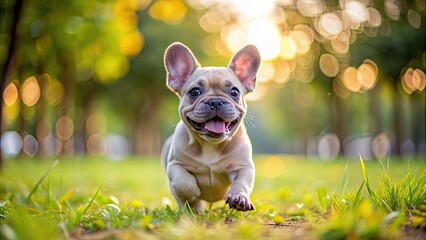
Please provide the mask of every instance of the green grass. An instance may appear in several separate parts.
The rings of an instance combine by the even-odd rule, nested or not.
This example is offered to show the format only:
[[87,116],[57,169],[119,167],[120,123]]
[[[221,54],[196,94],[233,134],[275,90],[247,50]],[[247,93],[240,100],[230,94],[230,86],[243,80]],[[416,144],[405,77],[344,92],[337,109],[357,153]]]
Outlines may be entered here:
[[97,159],[62,159],[58,162],[53,161],[24,159],[7,162],[0,176],[0,239],[73,239],[88,235],[96,239],[239,239],[255,239],[264,238],[291,239],[296,237],[289,226],[295,223],[299,228],[297,238],[314,239],[381,239],[398,238],[406,233],[407,229],[426,229],[426,162],[421,160],[409,162],[395,161],[384,162],[356,160],[349,161],[341,160],[330,162],[309,161],[302,157],[284,156],[257,156],[255,160],[256,170],[255,188],[251,197],[257,210],[243,213],[228,208],[222,200],[209,207],[205,214],[197,215],[189,208],[178,209],[168,189],[167,179],[158,158],[131,159],[123,162],[115,162]]

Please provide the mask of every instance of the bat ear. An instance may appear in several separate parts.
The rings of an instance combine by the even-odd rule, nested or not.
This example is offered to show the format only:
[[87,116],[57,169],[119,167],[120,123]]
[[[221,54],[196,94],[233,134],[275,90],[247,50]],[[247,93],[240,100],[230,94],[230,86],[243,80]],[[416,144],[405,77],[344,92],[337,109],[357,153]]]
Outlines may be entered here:
[[257,49],[254,45],[248,45],[235,54],[229,64],[228,67],[233,70],[236,75],[243,84],[248,92],[250,92],[254,90],[256,83],[256,76],[261,60],[260,55]]
[[167,84],[169,88],[176,92],[178,92],[188,79],[192,72],[200,65],[196,59],[190,49],[181,43],[173,43],[166,49],[164,57],[164,63],[167,73]]

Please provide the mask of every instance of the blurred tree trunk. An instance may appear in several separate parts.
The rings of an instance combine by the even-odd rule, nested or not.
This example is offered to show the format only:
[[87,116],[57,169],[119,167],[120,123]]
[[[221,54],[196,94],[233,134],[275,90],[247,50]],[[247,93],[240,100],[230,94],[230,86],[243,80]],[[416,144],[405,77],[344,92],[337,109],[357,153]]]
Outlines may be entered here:
[[423,105],[425,101],[423,98],[421,93],[414,92],[410,97],[410,108],[411,126],[410,135],[415,147],[416,154],[420,155],[421,153],[421,149],[420,147],[422,135],[425,131],[425,127],[424,116],[422,116],[423,111],[424,107]]
[[[41,122],[42,122],[45,117],[46,106],[47,104],[46,100],[41,95],[40,98],[36,106],[35,121],[34,128],[34,133],[33,135],[36,139],[38,146],[38,150],[36,154],[42,157],[45,157],[46,155],[43,148],[43,141],[46,136],[41,136],[37,131],[37,125]],[[41,93],[43,93],[43,91],[46,87],[47,82],[46,84],[47,79],[45,79],[46,75],[42,75],[44,71],[44,69],[42,65],[38,66],[38,74],[39,72],[38,81]]]
[[399,157],[400,155],[401,157],[401,153],[400,149],[402,144],[402,127],[401,108],[402,100],[401,95],[399,91],[398,86],[399,81],[395,81],[394,85],[393,98],[393,125],[394,145],[394,154]]
[[[63,83],[64,91],[64,96],[62,101],[60,105],[59,115],[56,119],[55,124],[56,128],[56,122],[60,117],[64,116],[68,116],[70,108],[74,105],[75,93],[75,73],[74,60],[68,60],[74,57],[74,54],[71,52],[64,52],[60,58],[60,63],[62,67],[61,76],[60,74],[59,80]],[[62,155],[74,155],[74,146],[72,141],[74,136],[74,132],[70,139],[61,139],[57,136],[58,137],[57,141],[61,143],[61,148],[59,154]],[[59,129],[55,129],[56,133]]]
[[94,95],[89,93],[93,91],[92,85],[84,85],[86,91],[82,91],[76,92],[76,97],[81,99],[81,101],[80,105],[84,116],[82,117],[83,121],[81,129],[80,128],[76,134],[82,142],[83,147],[82,151],[86,154],[88,154],[87,147],[87,141],[90,136],[90,130],[89,132],[86,125],[87,121],[91,115],[91,108],[90,108],[92,100],[93,100],[94,96]]
[[[17,29],[21,14],[24,0],[16,0],[13,9],[13,13],[10,26],[9,35],[10,36],[7,54],[2,68],[1,77],[0,82],[1,80],[1,96],[3,96],[3,92],[5,88],[8,83],[8,77],[10,73],[11,66],[13,65],[13,58],[14,58],[17,39]],[[0,116],[1,126],[3,126],[3,103],[0,103]],[[0,150],[0,170],[2,169],[3,163],[3,159],[4,157],[2,152]],[[4,19],[5,14],[1,13],[2,17],[2,22],[4,25]],[[1,135],[4,129],[0,129],[0,143],[1,141]]]
[[135,120],[134,127],[135,132],[133,134],[133,146],[134,154],[139,155],[149,156],[154,155],[158,155],[161,150],[161,140],[159,128],[159,113],[160,99],[153,99],[147,102],[143,108],[139,113]]
[[380,84],[376,84],[375,88],[371,89],[369,93],[368,92],[369,102],[370,120],[369,118],[370,123],[370,127],[369,131],[372,136],[375,137],[380,134],[382,130],[381,115],[379,103],[380,103],[380,98],[381,89]]
[[[383,129],[382,124],[380,104],[380,101],[381,87],[379,82],[373,89],[369,90],[369,92],[364,94],[368,94],[367,96],[369,103],[369,120],[369,134],[372,138],[373,142],[376,137],[381,133]],[[372,156],[373,158],[377,158],[378,157],[373,145],[371,147]]]
[[347,123],[346,118],[346,113],[344,104],[344,100],[335,95],[333,95],[332,100],[332,121],[333,127],[332,127],[338,138],[340,143],[340,150],[339,154],[342,155],[344,154],[344,143],[346,136],[346,131],[347,127],[345,124]]

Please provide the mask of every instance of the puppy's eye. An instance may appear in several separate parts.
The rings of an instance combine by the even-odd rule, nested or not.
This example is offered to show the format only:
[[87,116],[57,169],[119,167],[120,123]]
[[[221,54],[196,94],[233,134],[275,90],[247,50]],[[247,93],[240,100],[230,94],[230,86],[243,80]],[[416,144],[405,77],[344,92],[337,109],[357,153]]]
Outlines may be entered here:
[[239,94],[240,94],[238,89],[234,87],[235,88],[232,88],[230,92],[230,96],[235,98],[239,96]]
[[200,96],[202,92],[200,88],[196,87],[192,88],[189,92],[189,95],[192,97],[196,97]]

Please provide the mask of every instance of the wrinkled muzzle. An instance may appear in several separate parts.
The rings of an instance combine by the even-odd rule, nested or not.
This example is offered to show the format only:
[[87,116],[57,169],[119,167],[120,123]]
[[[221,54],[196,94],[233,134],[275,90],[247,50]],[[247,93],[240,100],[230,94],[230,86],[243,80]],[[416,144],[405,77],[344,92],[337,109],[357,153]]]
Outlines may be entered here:
[[192,111],[190,111],[186,114],[186,118],[187,122],[193,130],[199,133],[203,137],[208,140],[214,139],[223,140],[232,134],[236,128],[239,124],[244,114],[244,111],[241,111],[235,107],[232,103],[225,101],[219,98],[212,98],[200,102],[196,105]]

